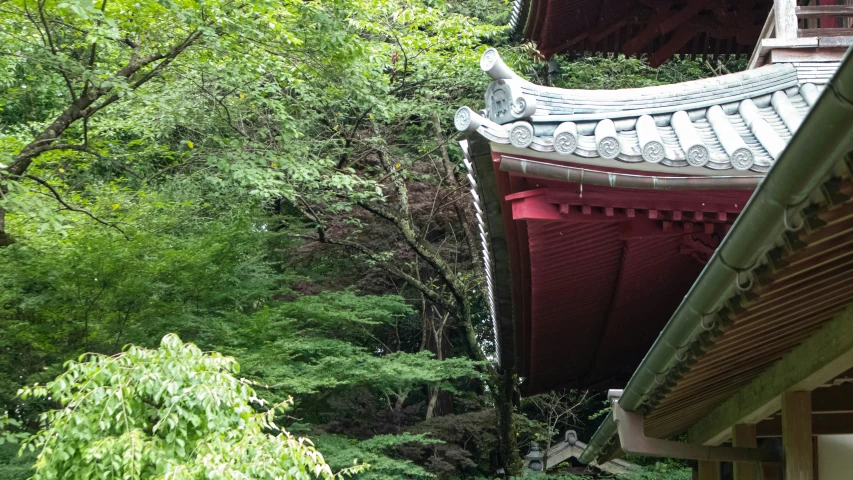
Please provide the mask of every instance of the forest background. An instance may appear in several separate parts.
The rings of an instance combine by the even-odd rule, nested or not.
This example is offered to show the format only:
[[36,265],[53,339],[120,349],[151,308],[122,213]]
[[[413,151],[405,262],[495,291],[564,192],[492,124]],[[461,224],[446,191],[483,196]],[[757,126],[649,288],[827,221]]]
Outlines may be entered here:
[[[253,402],[252,412],[272,412],[268,405],[290,402],[285,414],[252,426],[258,433],[277,428],[311,439],[334,472],[364,461],[371,468],[346,472],[356,478],[492,478],[500,468],[517,473],[532,440],[549,444],[571,427],[588,439],[605,404],[590,391],[521,399],[491,366],[493,343],[485,307],[472,210],[452,116],[459,105],[480,106],[488,79],[478,68],[481,52],[494,45],[515,70],[535,82],[571,88],[617,88],[663,84],[699,78],[743,67],[736,58],[715,64],[678,58],[654,70],[641,59],[616,57],[559,57],[550,66],[505,29],[511,4],[501,0],[326,0],[317,2],[206,0],[0,0],[0,415],[0,478],[39,478],[87,478],[79,465],[107,465],[113,477],[159,478],[154,470],[133,470],[132,435],[111,423],[127,422],[133,415],[62,409],[66,404],[85,405],[86,379],[109,374],[141,389],[151,377],[124,377],[134,367],[112,371],[104,359],[131,344],[160,350],[129,350],[124,360],[175,362],[176,369],[222,369],[255,382],[249,391],[229,380],[208,392],[217,401],[228,397],[233,412]],[[140,441],[159,439],[157,455],[192,456],[168,432],[139,428]],[[680,465],[663,464],[637,473],[641,478],[690,478]],[[170,332],[202,349],[235,357],[242,367],[182,345]],[[51,444],[61,423],[73,445]],[[75,381],[40,387],[67,370]],[[19,440],[41,430],[41,444],[33,436],[19,457]]]

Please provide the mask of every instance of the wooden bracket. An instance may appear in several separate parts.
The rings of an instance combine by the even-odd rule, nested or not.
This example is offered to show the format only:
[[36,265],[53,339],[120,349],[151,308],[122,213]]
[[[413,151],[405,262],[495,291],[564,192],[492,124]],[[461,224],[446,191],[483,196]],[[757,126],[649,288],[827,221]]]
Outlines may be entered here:
[[613,401],[612,406],[622,450],[628,453],[647,456],[700,460],[739,462],[745,462],[778,461],[771,452],[753,448],[722,447],[691,444],[645,437],[643,417],[636,413],[626,411],[620,407],[618,401]]

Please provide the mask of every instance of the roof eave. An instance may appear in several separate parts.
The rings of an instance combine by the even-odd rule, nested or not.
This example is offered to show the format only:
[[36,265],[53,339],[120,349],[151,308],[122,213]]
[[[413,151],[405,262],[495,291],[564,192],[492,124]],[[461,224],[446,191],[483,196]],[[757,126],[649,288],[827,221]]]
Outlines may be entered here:
[[[655,386],[657,372],[665,371],[677,362],[679,354],[671,345],[691,345],[704,330],[702,324],[710,312],[717,312],[722,304],[736,288],[740,275],[751,272],[757,257],[773,246],[791,215],[797,215],[804,208],[811,193],[820,186],[839,160],[853,144],[853,56],[849,50],[840,67],[778,160],[773,166],[693,286],[629,381],[619,401],[622,408],[632,412],[641,407],[646,393]],[[600,426],[579,459],[583,463],[591,463],[618,441],[615,418],[611,412]]]
[[514,0],[509,22],[507,26],[510,30],[511,36],[516,39],[520,39],[523,37],[527,22],[530,9],[530,5],[533,0]]

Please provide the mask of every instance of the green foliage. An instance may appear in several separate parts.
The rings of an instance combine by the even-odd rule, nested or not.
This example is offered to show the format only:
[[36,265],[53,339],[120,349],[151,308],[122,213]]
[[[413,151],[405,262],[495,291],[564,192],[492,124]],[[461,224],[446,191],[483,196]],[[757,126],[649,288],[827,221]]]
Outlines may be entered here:
[[[665,461],[657,461],[634,472],[628,475],[615,475],[604,477],[616,480],[690,480],[693,478],[691,468],[684,466],[681,462]],[[525,477],[513,478],[513,480],[519,480],[522,478],[533,478],[543,480],[592,480],[593,476],[589,475],[577,475],[566,473],[549,473]],[[559,465],[555,469],[559,470]]]
[[234,359],[215,353],[203,353],[196,345],[182,343],[176,335],[166,335],[157,351],[132,346],[116,356],[86,355],[78,362],[68,362],[67,371],[44,386],[25,387],[21,392],[22,399],[32,396],[56,401],[60,407],[42,414],[41,419],[46,428],[27,440],[26,448],[38,450],[34,479],[147,478],[290,478],[295,479],[332,478],[336,476],[308,440],[292,436],[274,423],[274,414],[282,405],[269,406],[265,412],[256,412],[253,405],[261,409],[267,405],[258,398],[249,383],[235,377],[240,368]]
[[17,228],[19,242],[0,250],[0,260],[6,268],[0,269],[0,327],[5,333],[0,341],[0,400],[7,411],[16,411],[26,421],[29,410],[12,397],[22,383],[44,382],[58,374],[64,361],[87,351],[112,354],[128,342],[154,347],[160,337],[172,330],[199,341],[201,331],[209,330],[227,316],[253,311],[269,299],[280,277],[262,254],[276,235],[252,230],[259,219],[252,211],[252,204],[236,201],[230,205],[189,202],[185,198],[192,193],[192,184],[186,183],[184,192],[115,197],[104,191],[105,201],[117,201],[133,218],[137,229],[129,242],[112,230],[92,227],[90,222],[76,215],[62,215],[62,236],[41,232],[35,223],[21,223],[13,216],[9,222]]
[[[642,60],[618,57],[558,58],[559,71],[550,77],[530,45],[511,46],[504,27],[511,7],[509,0],[332,0],[317,2],[10,0],[0,4],[0,210],[7,212],[0,242],[0,404],[22,431],[44,431],[28,445],[40,446],[39,476],[54,470],[83,478],[87,472],[155,476],[185,464],[187,477],[203,471],[202,445],[214,465],[243,465],[247,455],[314,454],[309,445],[273,431],[269,417],[248,410],[247,385],[228,376],[238,391],[213,393],[241,406],[218,404],[211,425],[198,429],[192,422],[204,395],[182,400],[162,419],[152,376],[133,383],[135,398],[123,392],[141,372],[170,376],[192,395],[218,367],[227,376],[236,363],[176,344],[151,351],[167,333],[238,358],[258,397],[275,404],[294,399],[287,415],[277,417],[279,425],[315,438],[335,471],[348,467],[355,457],[374,465],[357,478],[468,478],[493,473],[498,442],[494,410],[494,389],[488,387],[488,366],[475,360],[492,346],[476,252],[468,252],[465,228],[475,214],[458,208],[465,177],[450,120],[458,105],[480,106],[488,78],[477,68],[482,50],[495,44],[515,70],[539,83],[574,88],[615,88],[654,85],[708,76],[722,69],[680,59],[653,70]],[[35,453],[8,456],[15,436],[0,436],[0,478],[24,477]],[[519,441],[526,446],[545,419],[529,411],[515,416]],[[62,375],[23,400],[14,393],[24,385],[47,382]],[[216,437],[235,421],[255,426]],[[88,352],[96,354],[62,371],[64,362]],[[57,410],[57,402],[81,400],[79,408]],[[152,360],[168,354],[174,373]],[[127,342],[138,345],[113,358]],[[97,411],[113,413],[93,423]]]
[[434,476],[412,461],[395,459],[388,454],[401,445],[410,444],[425,445],[441,443],[441,440],[429,439],[423,435],[401,434],[399,435],[377,435],[367,440],[359,441],[341,436],[334,436],[318,437],[316,441],[318,447],[324,451],[326,460],[333,468],[342,469],[352,464],[352,459],[355,458],[370,464],[370,469],[354,474],[353,478],[360,480],[379,480],[400,478],[411,479],[426,479]]
[[[346,291],[300,297],[259,311],[242,325],[233,321],[223,326],[222,341],[230,341],[229,350],[239,352],[247,368],[246,372],[276,391],[281,391],[300,396],[317,393],[366,387],[386,396],[400,396],[422,384],[453,391],[452,380],[477,375],[474,362],[460,357],[438,360],[428,351],[411,353],[391,350],[377,339],[379,334],[393,327],[396,320],[412,311],[398,296],[358,296]],[[227,331],[238,325],[239,331]]]
[[680,462],[664,461],[660,461],[648,466],[644,467],[639,471],[626,478],[626,480],[690,480],[693,478],[691,469],[685,466]]
[[610,89],[635,88],[670,84],[705,78],[711,76],[743,70],[746,66],[746,59],[739,57],[731,57],[720,59],[716,65],[696,59],[675,57],[658,68],[652,68],[645,58],[629,57],[622,55],[594,56],[558,56],[553,59],[557,65],[557,71],[549,74],[549,64],[537,61],[536,51],[531,45],[525,44],[518,47],[502,50],[505,61],[521,74],[527,74],[531,81],[562,88],[585,89]]

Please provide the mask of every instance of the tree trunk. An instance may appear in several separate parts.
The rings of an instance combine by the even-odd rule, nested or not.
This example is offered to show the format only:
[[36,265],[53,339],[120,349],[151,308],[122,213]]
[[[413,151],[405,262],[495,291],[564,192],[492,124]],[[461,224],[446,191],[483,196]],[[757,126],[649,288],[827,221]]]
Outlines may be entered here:
[[513,371],[506,369],[500,375],[498,382],[498,388],[495,396],[496,410],[499,429],[500,448],[501,458],[505,469],[509,475],[520,475],[523,465],[518,449],[517,434],[513,417],[513,396],[515,391],[517,378]]
[[6,233],[5,228],[5,210],[2,208],[0,208],[0,247],[3,247],[15,243],[11,236]]
[[[478,343],[467,289],[465,283],[458,275],[454,268],[419,235],[410,215],[408,192],[404,178],[398,172],[394,164],[386,156],[382,149],[377,149],[379,160],[388,174],[398,195],[398,212],[387,211],[383,207],[359,203],[362,207],[394,224],[412,250],[429,265],[447,286],[455,304],[449,307],[455,307],[453,314],[462,324],[465,331],[466,345],[471,359],[483,362],[487,361]],[[505,366],[504,372],[497,372],[493,366],[485,366],[490,390],[494,393],[499,431],[501,461],[509,475],[519,475],[523,465],[518,449],[513,413],[513,402],[517,378],[512,366]],[[375,124],[374,125],[376,136],[382,136]],[[443,306],[450,302],[443,302]],[[434,128],[439,125],[434,123]]]
[[433,418],[436,405],[438,400],[440,390],[439,388],[430,389],[430,397],[427,408],[425,419],[426,420]]
[[[440,119],[437,113],[433,113],[433,128],[436,138],[439,142],[439,149],[441,154],[442,162],[449,185],[454,190],[458,190],[459,184],[455,176],[455,169],[453,164],[450,159],[446,143],[447,140],[441,128]],[[465,235],[465,239],[472,262],[476,262],[479,257],[476,247],[476,243],[465,207],[458,201],[454,201],[453,205],[458,221],[462,227]]]
[[395,411],[398,412],[402,411],[406,399],[409,393],[408,391],[397,392],[394,408]]

